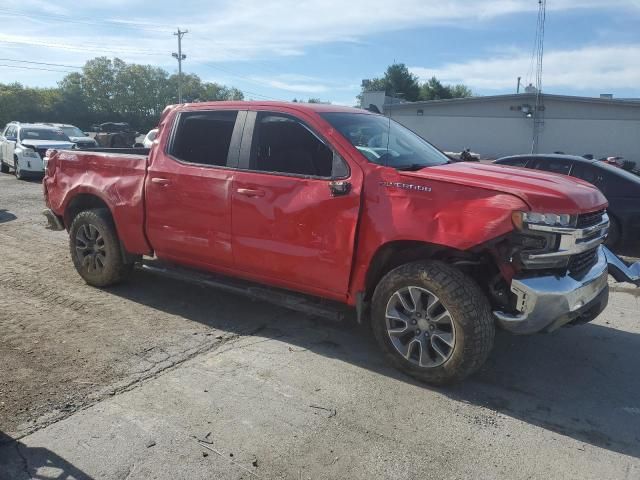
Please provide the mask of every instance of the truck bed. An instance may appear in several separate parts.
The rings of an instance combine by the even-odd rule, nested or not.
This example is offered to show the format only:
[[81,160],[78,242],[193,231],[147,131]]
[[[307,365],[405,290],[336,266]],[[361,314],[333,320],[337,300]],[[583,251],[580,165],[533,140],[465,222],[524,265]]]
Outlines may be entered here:
[[83,202],[96,203],[95,208],[104,207],[110,209],[120,237],[127,251],[136,254],[150,253],[151,249],[144,234],[144,184],[148,161],[148,149],[142,148],[110,149],[97,148],[88,150],[61,150],[53,152],[48,161],[43,184],[46,203],[49,207],[62,221],[65,227],[69,228],[74,209]]

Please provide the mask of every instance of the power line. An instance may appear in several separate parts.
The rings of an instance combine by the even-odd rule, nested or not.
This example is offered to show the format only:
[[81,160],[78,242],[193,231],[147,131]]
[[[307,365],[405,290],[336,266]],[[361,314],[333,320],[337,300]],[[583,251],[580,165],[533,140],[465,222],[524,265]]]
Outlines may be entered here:
[[150,51],[132,50],[120,49],[122,50],[108,49],[104,49],[102,46],[96,45],[94,49],[81,47],[65,44],[57,44],[40,42],[24,41],[18,41],[0,40],[0,43],[21,45],[38,46],[55,49],[88,52],[96,55],[100,55],[106,52],[108,53],[151,56],[165,56],[167,53],[154,52]]
[[98,21],[94,19],[56,14],[49,14],[45,15],[33,13],[26,13],[14,10],[0,8],[0,15],[7,15],[23,17],[35,19],[43,19],[70,23],[103,26],[116,26],[120,28],[126,28],[140,30],[144,30],[162,33],[168,32],[166,29],[153,28],[153,25],[114,19],[106,19]]
[[[240,91],[244,94],[248,94],[256,97],[260,97],[265,100],[283,101],[281,100],[283,99],[273,97],[243,89],[237,87],[233,87],[231,88],[235,88]],[[212,66],[207,63],[203,63],[202,66],[206,68],[209,68],[213,70],[219,70],[219,68]]]
[[207,62],[203,62],[202,65],[206,65],[213,69],[221,71],[228,74],[232,77],[238,78],[243,80],[263,87],[272,88],[283,91],[288,92],[294,95],[299,95],[302,93],[299,91],[295,91],[261,82],[252,78],[237,74],[224,68],[212,64]]
[[13,59],[7,58],[0,58],[0,61],[6,61],[22,63],[41,65],[54,66],[70,68],[82,69],[84,67],[68,65],[63,64],[51,63],[32,61]]
[[35,70],[48,71],[62,73],[74,73],[73,71],[69,70],[57,70],[45,68],[37,67],[20,66],[16,65],[0,64],[0,66],[10,68],[22,69],[31,70]]

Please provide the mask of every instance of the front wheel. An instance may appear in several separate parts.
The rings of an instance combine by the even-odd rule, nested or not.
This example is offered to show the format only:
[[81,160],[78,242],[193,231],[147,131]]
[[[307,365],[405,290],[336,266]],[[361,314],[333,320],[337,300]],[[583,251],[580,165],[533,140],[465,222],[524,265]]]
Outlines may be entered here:
[[486,361],[493,345],[495,333],[495,327],[489,304],[485,296],[473,280],[458,270],[441,262],[415,262],[400,266],[385,275],[378,285],[373,296],[371,321],[374,335],[386,358],[391,365],[419,380],[433,384],[445,384],[459,381],[475,371]]
[[125,263],[118,236],[112,219],[107,209],[96,209],[81,212],[74,218],[69,232],[70,236],[70,252],[75,268],[83,279],[90,285],[98,287],[103,287],[119,283],[127,277],[133,268],[133,263]]
[[14,172],[16,179],[21,180],[25,179],[24,178],[24,176],[20,167],[20,166],[19,162],[17,158],[14,158]]

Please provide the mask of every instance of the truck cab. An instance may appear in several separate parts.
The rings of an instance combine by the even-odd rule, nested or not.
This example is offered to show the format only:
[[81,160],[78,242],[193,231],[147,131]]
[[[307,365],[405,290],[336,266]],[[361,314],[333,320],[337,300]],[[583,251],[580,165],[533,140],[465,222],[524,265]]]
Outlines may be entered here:
[[122,281],[134,265],[161,261],[166,273],[188,270],[202,274],[221,275],[233,281],[236,293],[261,292],[261,298],[278,300],[285,291],[299,296],[287,304],[295,308],[305,304],[299,295],[354,309],[359,321],[369,322],[385,357],[392,365],[421,380],[438,384],[460,380],[480,367],[490,353],[496,326],[520,335],[554,330],[564,325],[589,322],[605,308],[608,297],[606,252],[602,244],[608,233],[607,201],[595,187],[585,182],[552,174],[480,164],[453,163],[437,148],[393,120],[361,110],[327,105],[309,105],[274,102],[215,102],[167,107],[160,120],[157,137],[150,150],[57,151],[51,155],[44,183],[46,212],[52,226],[69,230],[73,263],[86,282],[101,287]]

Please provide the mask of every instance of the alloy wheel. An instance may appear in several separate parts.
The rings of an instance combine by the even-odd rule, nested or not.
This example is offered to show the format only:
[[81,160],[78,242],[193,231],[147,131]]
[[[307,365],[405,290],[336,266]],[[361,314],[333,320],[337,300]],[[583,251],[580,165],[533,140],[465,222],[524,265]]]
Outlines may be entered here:
[[106,253],[105,242],[99,230],[93,225],[86,224],[81,226],[77,232],[75,242],[76,251],[81,264],[91,273],[103,270],[106,263]]
[[433,368],[444,364],[451,356],[454,350],[456,339],[455,325],[449,312],[437,296],[425,288],[414,286],[409,286],[396,291],[390,298],[387,304],[385,315],[387,333],[396,351],[412,364],[425,368]]

